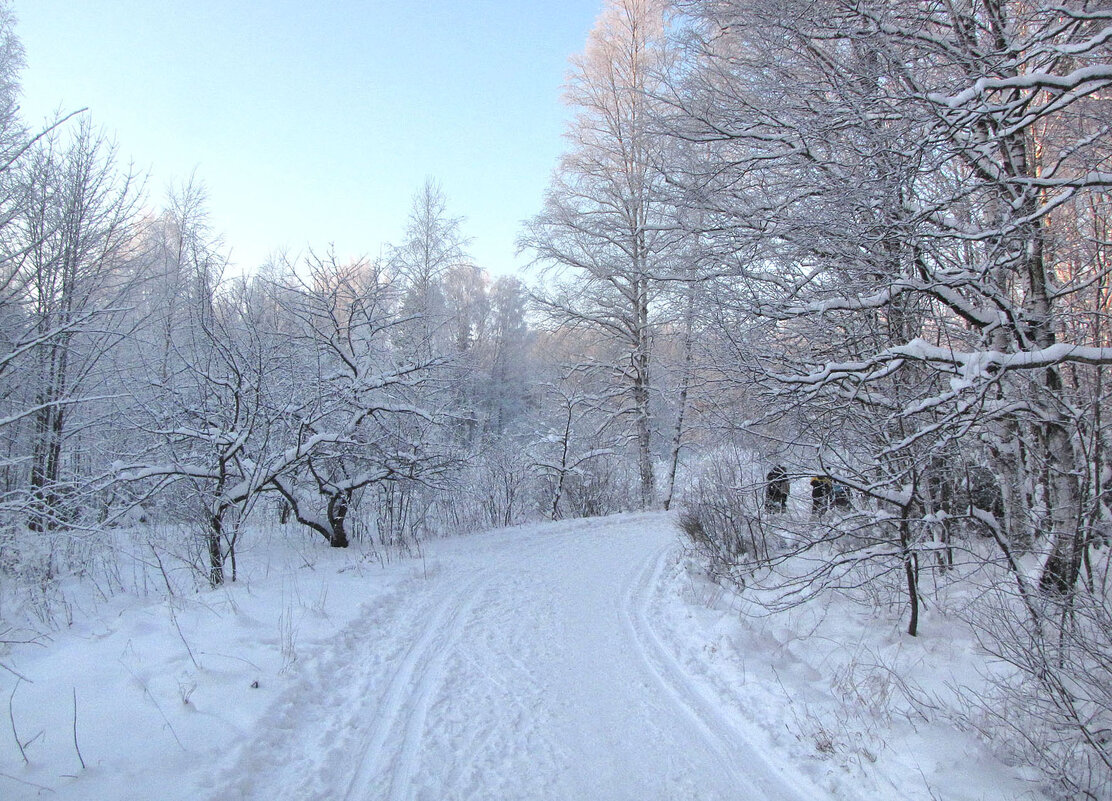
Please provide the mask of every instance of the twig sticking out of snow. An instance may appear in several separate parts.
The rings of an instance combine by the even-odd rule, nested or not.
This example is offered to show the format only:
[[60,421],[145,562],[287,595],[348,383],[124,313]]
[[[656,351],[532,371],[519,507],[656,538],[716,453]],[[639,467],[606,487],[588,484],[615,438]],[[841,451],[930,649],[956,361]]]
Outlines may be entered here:
[[83,771],[87,769],[86,764],[81,753],[78,741],[77,728],[77,708],[76,687],[73,688],[73,739],[77,755]]
[[29,760],[25,751],[24,746],[19,737],[16,727],[14,716],[13,703],[14,697],[19,685],[20,681],[17,677],[16,683],[9,698],[9,717],[14,738],[18,747],[25,764],[29,764]]

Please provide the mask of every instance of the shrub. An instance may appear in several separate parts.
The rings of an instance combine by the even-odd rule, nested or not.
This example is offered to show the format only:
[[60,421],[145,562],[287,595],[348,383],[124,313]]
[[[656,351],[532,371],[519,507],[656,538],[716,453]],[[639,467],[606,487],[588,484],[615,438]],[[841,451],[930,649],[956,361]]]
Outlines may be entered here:
[[677,522],[696,550],[709,561],[713,569],[736,573],[738,568],[744,569],[768,562],[781,548],[781,538],[771,530],[761,504],[764,490],[764,471],[752,452],[734,448],[723,448],[718,451],[696,471],[695,477],[681,499],[683,506]]

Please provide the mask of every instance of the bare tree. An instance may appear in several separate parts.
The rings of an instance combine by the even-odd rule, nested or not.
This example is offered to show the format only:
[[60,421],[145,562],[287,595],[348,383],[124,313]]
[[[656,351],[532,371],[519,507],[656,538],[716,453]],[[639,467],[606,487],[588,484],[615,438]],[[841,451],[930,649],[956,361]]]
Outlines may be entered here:
[[142,279],[133,250],[140,194],[134,176],[117,171],[114,148],[84,120],[67,144],[59,131],[51,131],[29,150],[21,173],[27,203],[15,222],[22,245],[11,261],[15,285],[21,287],[23,330],[15,341],[15,350],[25,353],[21,383],[34,395],[29,400],[30,439],[29,490],[32,506],[29,527],[40,531],[58,524],[72,514],[65,501],[65,445],[71,434],[71,424],[84,396],[94,385],[107,353],[126,335],[124,324],[137,280]]
[[671,58],[666,38],[667,6],[656,0],[614,0],[608,3],[591,33],[585,52],[574,60],[565,99],[578,113],[567,134],[571,144],[546,195],[545,210],[528,224],[520,246],[535,253],[536,263],[545,266],[559,283],[536,296],[541,309],[560,325],[584,328],[620,348],[620,360],[610,365],[615,384],[623,388],[627,402],[621,414],[629,419],[639,473],[641,508],[656,504],[656,484],[653,465],[652,362],[654,325],[653,306],[659,289],[656,279],[665,272],[674,239],[659,171],[664,146],[653,130],[653,95]]
[[402,303],[403,312],[414,319],[406,326],[413,331],[413,339],[430,349],[447,350],[439,347],[441,341],[453,337],[447,325],[443,281],[451,270],[470,264],[466,249],[468,243],[461,230],[463,219],[449,215],[446,195],[438,183],[430,177],[414,196],[402,244],[393,248],[390,257],[391,270],[406,282]]
[[[690,197],[702,198],[701,216],[722,257],[716,269],[732,276],[723,287],[739,308],[775,324],[763,382],[785,390],[783,409],[805,402],[817,426],[816,453],[834,430],[852,433],[856,445],[872,452],[867,472],[852,467],[859,459],[813,467],[851,484],[903,518],[922,520],[930,506],[926,469],[954,437],[980,433],[1004,478],[1003,538],[1012,543],[1031,543],[1048,527],[1054,545],[1042,585],[1068,592],[1080,563],[1078,490],[1072,477],[1079,466],[1069,433],[1071,414],[1059,403],[1062,364],[1103,363],[1107,355],[1081,342],[1058,348],[1062,318],[1054,303],[1070,295],[1047,268],[1046,224],[1066,201],[1104,188],[1097,173],[1103,124],[1092,116],[1087,100],[1107,83],[1102,69],[1074,69],[1075,59],[1095,57],[1100,46],[1096,19],[1083,14],[1062,25],[1051,21],[1056,12],[1003,4],[943,11],[911,2],[873,8],[839,3],[768,9],[746,2],[691,4],[704,23],[692,41],[700,64],[673,128],[683,141],[717,155],[703,161],[705,169],[680,176]],[[1036,164],[1033,138],[1042,128],[1079,131],[1050,163]],[[898,531],[914,611],[915,535]],[[1063,582],[1055,578],[1067,552],[1070,566]]]
[[384,268],[360,261],[341,266],[331,254],[322,258],[309,254],[306,273],[281,299],[283,311],[299,324],[295,340],[301,354],[301,377],[312,376],[303,389],[287,401],[286,411],[291,456],[269,463],[270,484],[286,498],[300,522],[321,534],[335,547],[348,547],[347,520],[363,488],[395,482],[428,482],[451,467],[452,460],[427,433],[437,422],[433,411],[424,407],[422,388],[442,359],[431,355],[428,344],[412,342],[412,331],[405,331],[414,318],[399,312],[399,288]]
[[[976,3],[757,3],[744,0],[691,0],[686,81],[670,88],[665,122],[692,156],[674,164],[670,177],[693,212],[686,217],[715,253],[695,279],[716,288],[715,315],[745,337],[718,329],[734,360],[731,381],[767,391],[747,431],[785,436],[792,474],[834,481],[856,493],[855,510],[810,521],[764,520],[764,527],[789,529],[811,569],[784,597],[800,598],[816,587],[850,587],[891,575],[905,584],[910,634],[916,632],[921,570],[952,564],[954,531],[978,531],[998,545],[993,560],[1010,573],[1027,645],[999,649],[1026,672],[1031,693],[1068,719],[1074,701],[1091,713],[1077,718],[1073,790],[1084,787],[1082,764],[1109,765],[1107,749],[1082,723],[1102,714],[1077,655],[1100,648],[1104,598],[1089,552],[1107,528],[1104,401],[1102,373],[1112,356],[1105,339],[1107,260],[1098,254],[1107,209],[1109,115],[1102,99],[1112,81],[1107,45],[1112,16],[1086,4]],[[1031,582],[1018,557],[1031,549],[1044,558],[1038,582]],[[983,477],[996,474],[1000,484],[986,492]]]

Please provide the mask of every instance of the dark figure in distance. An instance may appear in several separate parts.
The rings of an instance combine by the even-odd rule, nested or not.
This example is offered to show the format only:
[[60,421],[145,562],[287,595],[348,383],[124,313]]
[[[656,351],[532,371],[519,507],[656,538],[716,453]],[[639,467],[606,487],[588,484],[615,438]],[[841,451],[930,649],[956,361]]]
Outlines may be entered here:
[[785,512],[787,502],[790,492],[790,482],[787,472],[783,466],[777,464],[768,473],[766,477],[766,505],[770,512]]
[[812,495],[812,515],[820,518],[833,508],[848,510],[853,508],[851,501],[849,488],[842,484],[835,482],[827,476],[816,476],[811,479]]

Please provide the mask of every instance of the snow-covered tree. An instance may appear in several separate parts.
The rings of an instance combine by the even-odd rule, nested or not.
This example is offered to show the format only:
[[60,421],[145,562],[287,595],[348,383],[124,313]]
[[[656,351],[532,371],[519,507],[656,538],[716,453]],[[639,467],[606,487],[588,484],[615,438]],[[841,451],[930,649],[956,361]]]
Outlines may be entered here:
[[413,343],[411,332],[402,333],[409,318],[398,312],[399,290],[390,274],[380,266],[359,261],[341,265],[332,254],[308,257],[305,273],[281,299],[283,310],[299,324],[294,339],[300,353],[300,388],[283,399],[287,441],[282,457],[268,461],[269,483],[285,497],[300,522],[323,535],[335,547],[348,547],[347,520],[365,488],[397,483],[431,482],[452,465],[451,456],[428,431],[443,423],[422,403],[429,397],[423,390],[434,368],[444,365],[440,357],[422,355],[431,351],[427,343]]
[[466,249],[468,243],[462,232],[462,218],[449,216],[447,198],[439,183],[429,178],[413,198],[402,243],[391,250],[390,267],[406,284],[402,304],[404,313],[414,318],[408,326],[413,332],[413,339],[431,350],[439,350],[453,334],[460,335],[459,331],[451,331],[447,325],[444,289],[442,284],[450,271],[470,264]]
[[534,336],[526,321],[528,297],[525,287],[517,278],[500,276],[491,286],[488,295],[491,312],[488,328],[488,359],[486,386],[481,395],[485,408],[486,427],[492,437],[503,436],[528,409],[530,388],[529,367]]
[[668,7],[657,0],[614,0],[608,2],[590,35],[585,52],[574,59],[565,100],[577,113],[567,133],[571,148],[563,157],[546,195],[544,211],[529,222],[520,243],[546,271],[553,283],[536,297],[543,312],[557,325],[590,330],[596,338],[616,344],[616,361],[608,365],[614,385],[621,388],[626,400],[620,412],[627,419],[640,479],[640,505],[645,509],[657,503],[653,458],[652,365],[654,326],[654,303],[660,290],[658,279],[667,273],[675,238],[659,169],[665,145],[653,129],[656,90],[660,88],[671,57],[666,35]]
[[[1004,478],[1005,515],[995,529],[1006,543],[1030,543],[1046,532],[1054,544],[1042,585],[1068,592],[1080,563],[1079,490],[1073,477],[1081,465],[1069,431],[1081,422],[1060,404],[1062,366],[1105,362],[1089,342],[1061,343],[1061,310],[1077,287],[1061,286],[1051,266],[1047,235],[1058,208],[1105,188],[1101,173],[1103,123],[1093,115],[1089,99],[1105,86],[1098,20],[1085,12],[1059,19],[1060,10],[999,3],[942,9],[922,4],[775,6],[725,1],[688,6],[700,18],[692,42],[698,58],[685,102],[688,114],[671,119],[678,136],[716,155],[682,177],[689,197],[700,198],[702,218],[721,258],[713,270],[732,277],[722,286],[737,307],[769,323],[765,382],[782,390],[784,409],[804,401],[817,425],[813,453],[831,455],[834,430],[873,455],[816,465],[898,511],[897,519],[923,518],[929,507],[927,472],[932,460],[947,453],[954,437],[979,434]],[[913,535],[900,531],[909,577],[914,573]],[[1052,155],[1036,146],[1044,128],[1059,136]]]
[[[1109,115],[1102,100],[1112,79],[1108,46],[1112,15],[1087,4],[1010,2],[758,3],[741,0],[693,0],[680,4],[690,17],[686,79],[673,86],[665,122],[685,148],[699,156],[674,163],[671,177],[691,211],[686,218],[713,252],[697,279],[717,292],[718,341],[735,344],[733,382],[764,389],[763,403],[745,413],[747,431],[775,421],[794,475],[821,475],[853,488],[860,498],[852,515],[807,526],[806,548],[839,539],[806,577],[817,586],[844,586],[848,576],[868,563],[873,577],[891,573],[904,584],[914,634],[922,568],[950,563],[948,534],[963,527],[993,538],[1028,628],[1024,660],[1034,694],[1068,718],[1072,696],[1081,705],[1093,676],[1059,671],[1106,639],[1098,627],[1070,629],[1070,609],[1100,610],[1106,606],[1085,571],[1109,518],[1099,496],[1106,479],[1103,371],[1112,356],[1102,335],[1108,262],[1099,253],[1109,186]],[[1090,764],[1111,764],[1106,750],[1076,721]],[[1042,559],[1039,580],[1032,582],[1019,557],[1031,549]],[[985,475],[1000,482],[986,493]]]
[[20,178],[24,186],[25,204],[13,222],[9,262],[21,330],[10,333],[12,366],[19,368],[19,389],[28,422],[30,525],[35,530],[49,529],[76,511],[65,499],[82,479],[66,446],[72,441],[84,397],[102,391],[107,353],[127,334],[127,309],[133,302],[133,290],[143,277],[133,248],[137,222],[138,190],[134,176],[118,170],[113,146],[85,120],[74,131],[52,130],[35,142],[21,161]]

